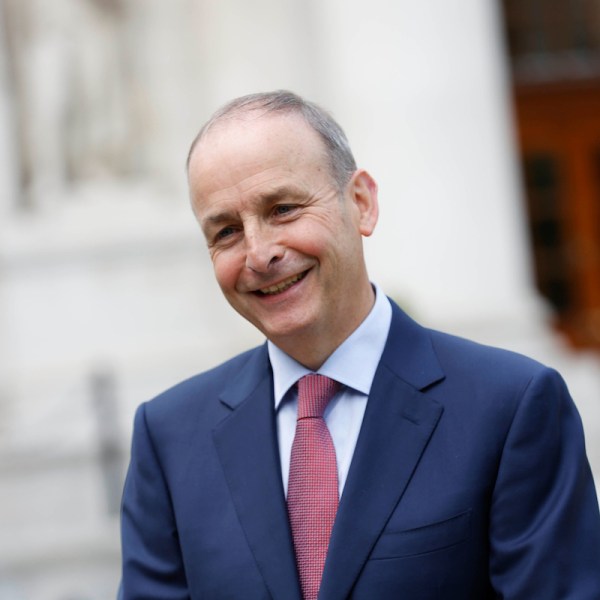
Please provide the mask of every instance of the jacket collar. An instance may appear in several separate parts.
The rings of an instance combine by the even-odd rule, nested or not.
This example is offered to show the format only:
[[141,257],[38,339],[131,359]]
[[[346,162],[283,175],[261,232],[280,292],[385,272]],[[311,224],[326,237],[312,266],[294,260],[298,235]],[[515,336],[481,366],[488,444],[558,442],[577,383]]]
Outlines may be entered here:
[[[374,379],[361,430],[333,530],[319,598],[323,600],[340,600],[348,596],[361,570],[389,517],[398,504],[442,415],[442,406],[421,392],[444,378],[428,332],[413,321],[392,302],[393,313],[389,336]],[[239,518],[258,566],[274,599],[299,600],[300,594],[292,542],[281,478],[273,403],[273,383],[266,345],[249,354],[249,359],[221,396],[221,401],[233,411],[214,432],[214,440]]]

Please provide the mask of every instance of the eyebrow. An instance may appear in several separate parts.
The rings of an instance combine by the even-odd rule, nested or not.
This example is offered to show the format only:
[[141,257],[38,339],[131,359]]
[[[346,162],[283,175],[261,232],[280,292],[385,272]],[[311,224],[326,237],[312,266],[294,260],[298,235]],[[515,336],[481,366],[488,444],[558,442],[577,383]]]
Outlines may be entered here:
[[205,224],[209,225],[220,224],[220,223],[232,220],[235,218],[233,213],[229,211],[225,211],[212,215],[211,215],[202,220],[203,228]]
[[[258,200],[262,208],[266,207],[285,197],[296,199],[302,195],[302,191],[295,187],[281,186],[271,191],[259,195]],[[236,220],[236,213],[226,210],[212,215],[207,216],[202,222],[203,227],[210,225],[216,225],[229,221]]]

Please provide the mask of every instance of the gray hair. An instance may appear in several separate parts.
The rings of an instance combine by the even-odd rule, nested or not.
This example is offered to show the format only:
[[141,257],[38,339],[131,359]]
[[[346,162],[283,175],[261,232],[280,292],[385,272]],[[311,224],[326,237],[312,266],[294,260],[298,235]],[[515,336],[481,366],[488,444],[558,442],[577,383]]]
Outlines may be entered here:
[[342,128],[327,111],[289,91],[283,90],[278,90],[273,92],[259,93],[242,96],[231,101],[216,111],[198,133],[191,145],[185,166],[188,170],[192,154],[198,143],[214,125],[228,117],[237,115],[246,111],[262,110],[266,113],[299,114],[320,137],[324,143],[329,161],[331,175],[341,191],[357,167],[346,136]]

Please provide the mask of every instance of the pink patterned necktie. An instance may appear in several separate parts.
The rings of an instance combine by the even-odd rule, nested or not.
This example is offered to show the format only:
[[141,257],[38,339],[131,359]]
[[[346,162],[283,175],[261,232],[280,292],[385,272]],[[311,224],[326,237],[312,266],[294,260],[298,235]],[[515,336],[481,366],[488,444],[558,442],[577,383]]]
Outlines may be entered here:
[[340,387],[339,383],[322,375],[312,374],[298,380],[298,413],[296,430],[291,453],[287,503],[302,592],[304,600],[316,600],[320,585],[330,537],[338,505],[338,480],[335,450],[330,433],[323,418],[323,414],[328,403]]

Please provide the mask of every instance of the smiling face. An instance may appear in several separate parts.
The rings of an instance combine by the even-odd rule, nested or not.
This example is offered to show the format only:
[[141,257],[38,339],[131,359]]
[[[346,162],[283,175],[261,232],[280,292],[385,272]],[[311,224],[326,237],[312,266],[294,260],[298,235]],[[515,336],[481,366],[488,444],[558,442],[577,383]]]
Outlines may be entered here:
[[248,111],[213,125],[197,145],[189,163],[189,181],[192,205],[206,238],[217,281],[230,304],[274,343],[307,367],[315,369],[346,339],[368,314],[374,298],[367,274],[362,251],[362,236],[372,234],[377,218],[376,184],[364,170],[356,171],[342,192],[331,177],[325,146],[317,134],[296,114],[263,115],[257,111]]

